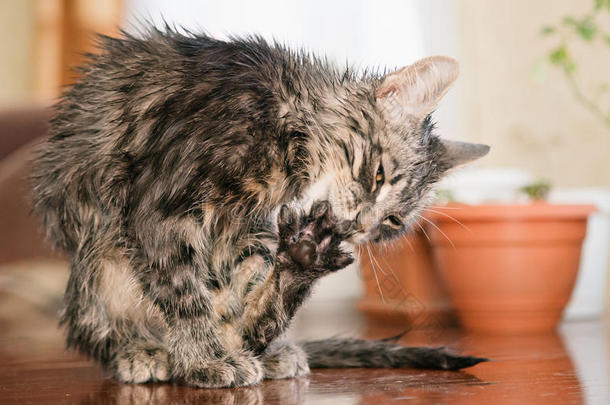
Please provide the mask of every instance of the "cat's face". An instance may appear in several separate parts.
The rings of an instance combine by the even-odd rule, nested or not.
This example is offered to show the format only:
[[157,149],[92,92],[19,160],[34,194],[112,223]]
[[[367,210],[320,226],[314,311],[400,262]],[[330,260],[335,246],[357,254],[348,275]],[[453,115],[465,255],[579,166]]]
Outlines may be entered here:
[[318,156],[324,163],[305,195],[309,201],[328,199],[338,220],[353,220],[355,232],[350,241],[358,245],[369,241],[379,242],[400,236],[416,221],[420,211],[429,200],[433,186],[445,172],[455,166],[483,156],[489,150],[487,146],[442,140],[433,134],[433,126],[429,114],[457,76],[457,63],[448,57],[431,57],[387,75],[380,82],[363,84],[367,89],[354,89],[344,92],[317,115],[316,125],[325,134],[319,142]]

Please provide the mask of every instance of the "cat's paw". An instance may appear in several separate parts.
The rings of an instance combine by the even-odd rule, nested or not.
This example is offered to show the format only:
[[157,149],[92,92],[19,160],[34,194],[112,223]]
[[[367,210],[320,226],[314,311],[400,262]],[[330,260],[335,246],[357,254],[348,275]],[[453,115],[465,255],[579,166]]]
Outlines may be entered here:
[[153,347],[145,347],[135,346],[137,347],[127,348],[119,352],[115,357],[113,362],[114,368],[114,372],[121,381],[129,383],[139,383],[168,381],[170,378],[170,371],[169,367],[168,354],[164,349]]
[[281,207],[278,217],[279,243],[278,252],[280,256],[294,263],[300,270],[320,273],[319,275],[341,269],[352,263],[354,259],[351,254],[342,250],[340,245],[349,235],[352,230],[352,221],[346,221],[338,222],[331,211],[330,204],[324,200],[313,204],[309,214],[300,215],[294,210],[285,205]]
[[271,345],[265,352],[262,357],[265,379],[280,379],[297,377],[307,375],[310,371],[306,353],[298,346],[294,344],[280,342]]
[[234,355],[227,358],[210,360],[206,362],[196,369],[189,372],[180,379],[187,385],[203,388],[220,388],[250,386],[259,383],[263,377],[263,368],[261,362],[256,358],[243,355]]

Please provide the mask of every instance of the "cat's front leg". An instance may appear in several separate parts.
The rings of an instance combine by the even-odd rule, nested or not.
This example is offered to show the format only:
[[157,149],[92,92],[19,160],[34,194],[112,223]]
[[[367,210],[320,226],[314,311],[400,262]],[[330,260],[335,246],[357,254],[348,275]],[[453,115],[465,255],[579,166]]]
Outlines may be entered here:
[[354,259],[350,253],[343,250],[340,245],[349,235],[352,230],[352,221],[337,222],[327,201],[321,201],[314,203],[309,214],[302,215],[286,206],[281,207],[278,217],[279,244],[277,254],[278,261],[283,271],[290,272],[295,278],[304,283],[312,282],[325,275],[343,268],[352,263]]
[[339,270],[351,264],[354,260],[351,253],[344,251],[340,245],[351,233],[351,222],[337,222],[332,213],[328,202],[319,202],[314,204],[309,214],[304,214],[283,205],[278,216],[278,246],[272,271],[268,275],[264,284],[245,298],[246,308],[242,319],[243,323],[244,339],[255,353],[262,354],[271,342],[284,332],[297,310],[308,296],[314,283],[323,276]]

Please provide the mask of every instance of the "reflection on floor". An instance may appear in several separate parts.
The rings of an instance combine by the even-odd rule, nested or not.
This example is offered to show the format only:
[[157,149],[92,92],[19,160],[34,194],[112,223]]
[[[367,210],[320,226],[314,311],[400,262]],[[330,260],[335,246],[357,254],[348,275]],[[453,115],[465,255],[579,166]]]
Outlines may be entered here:
[[[127,385],[118,383],[84,358],[64,350],[62,333],[57,329],[54,312],[57,305],[57,292],[61,290],[65,275],[63,270],[46,264],[39,277],[30,278],[38,269],[28,264],[28,271],[16,271],[11,278],[9,273],[0,271],[0,404],[23,403],[142,404],[198,404],[202,403],[239,404],[382,404],[408,400],[412,403],[451,404],[556,404],[567,403],[610,404],[609,366],[610,362],[609,339],[603,322],[565,323],[557,334],[542,336],[525,336],[503,337],[466,335],[456,330],[412,331],[400,341],[403,345],[446,345],[456,351],[489,357],[495,360],[461,372],[418,370],[314,370],[309,377],[292,380],[268,381],[256,387],[236,389],[202,390],[167,384],[147,385]],[[339,332],[323,313],[317,322],[297,322],[294,335],[323,337]],[[356,333],[373,338],[392,336],[398,329],[374,327],[359,323],[352,328]]]

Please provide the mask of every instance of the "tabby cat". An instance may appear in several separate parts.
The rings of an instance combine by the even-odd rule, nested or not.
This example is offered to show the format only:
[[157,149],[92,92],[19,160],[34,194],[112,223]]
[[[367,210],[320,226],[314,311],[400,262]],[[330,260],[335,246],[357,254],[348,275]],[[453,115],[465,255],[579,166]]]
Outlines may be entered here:
[[458,75],[458,65],[451,57],[433,56],[385,75],[338,69],[325,60],[253,37],[218,40],[207,36],[152,29],[142,36],[123,34],[121,38],[100,37],[100,50],[81,68],[82,78],[63,93],[52,122],[52,135],[42,147],[34,163],[33,184],[34,212],[41,217],[49,238],[70,258],[71,270],[60,321],[67,329],[67,344],[100,362],[122,381],[136,383],[171,380],[198,387],[232,387],[256,384],[262,380],[303,376],[316,367],[402,367],[458,369],[474,365],[486,359],[452,355],[440,349],[402,347],[392,342],[334,338],[297,344],[283,341],[282,334],[318,279],[352,264],[356,244],[387,241],[405,234],[431,194],[432,186],[451,168],[487,154],[488,146],[443,140],[435,135],[430,113]]

